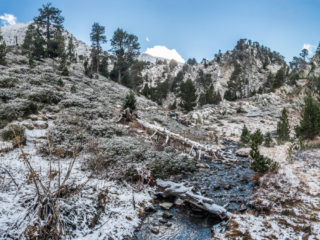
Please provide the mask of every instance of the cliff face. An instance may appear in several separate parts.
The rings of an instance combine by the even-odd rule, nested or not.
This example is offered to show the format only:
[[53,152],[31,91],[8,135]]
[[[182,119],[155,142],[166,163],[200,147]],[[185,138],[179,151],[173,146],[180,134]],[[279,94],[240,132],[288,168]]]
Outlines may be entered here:
[[[14,25],[6,26],[1,27],[1,33],[3,36],[5,41],[8,46],[22,45],[24,41],[25,36],[28,26],[33,23],[31,22],[27,22],[29,23],[19,23]],[[65,30],[63,31],[63,35],[65,38],[66,42],[66,46],[67,46],[69,38],[71,38],[75,46],[75,50],[78,56],[82,55],[85,56],[89,56],[91,47],[86,44],[83,42],[75,38],[72,34]]]
[[[281,55],[263,46],[258,43],[245,40],[239,40],[237,44],[233,50],[216,54],[214,59],[210,61],[204,59],[201,63],[193,65],[185,64],[173,64],[168,60],[156,60],[152,57],[152,61],[147,58],[142,59],[149,63],[143,71],[145,82],[141,85],[141,89],[147,83],[150,87],[154,87],[161,82],[168,81],[170,87],[179,73],[184,76],[179,80],[185,81],[190,78],[194,83],[197,89],[198,94],[202,92],[212,84],[217,91],[223,96],[226,90],[232,85],[230,81],[233,74],[238,75],[233,77],[234,85],[237,85],[236,93],[239,98],[247,97],[254,92],[258,91],[268,80],[268,76],[271,74],[275,75],[280,69],[286,67],[285,59]],[[169,94],[170,99],[176,98],[177,94]]]

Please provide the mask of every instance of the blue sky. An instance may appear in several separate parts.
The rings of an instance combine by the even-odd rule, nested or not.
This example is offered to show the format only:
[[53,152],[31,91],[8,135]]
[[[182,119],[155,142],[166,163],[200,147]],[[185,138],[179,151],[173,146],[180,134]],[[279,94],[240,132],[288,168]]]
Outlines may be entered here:
[[[199,60],[203,58],[212,59],[214,55],[220,48],[223,52],[233,48],[239,38],[246,38],[254,40],[279,52],[289,61],[300,52],[304,44],[317,46],[320,39],[320,0],[191,0],[55,0],[51,0],[52,4],[62,10],[65,20],[64,27],[74,34],[77,38],[89,43],[89,35],[92,23],[96,21],[105,26],[107,38],[110,39],[114,30],[119,27],[137,35],[141,45],[141,52],[156,45],[166,46],[170,49],[176,49],[184,59],[194,57]],[[38,14],[38,8],[49,1],[35,0],[0,0],[0,15],[6,13],[15,15],[18,23],[30,21]],[[106,44],[105,49],[110,48]]]

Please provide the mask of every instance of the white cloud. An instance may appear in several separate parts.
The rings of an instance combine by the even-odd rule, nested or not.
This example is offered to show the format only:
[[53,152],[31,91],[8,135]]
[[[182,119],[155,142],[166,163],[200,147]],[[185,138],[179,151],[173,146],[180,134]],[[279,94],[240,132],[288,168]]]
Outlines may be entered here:
[[0,16],[0,21],[1,19],[2,24],[7,25],[12,25],[16,24],[17,19],[14,15],[6,13],[4,13],[4,14]]
[[173,59],[179,62],[184,63],[185,63],[185,61],[181,56],[175,49],[171,49],[171,50],[164,46],[161,46],[157,45],[159,46],[155,46],[152,48],[147,48],[146,53],[153,56],[158,57],[164,58],[167,59]]
[[146,41],[149,42],[150,42],[150,41],[149,37],[146,37]]
[[312,55],[316,49],[316,46],[313,45],[308,43],[307,43],[303,44],[302,50],[303,49],[307,49],[310,55]]

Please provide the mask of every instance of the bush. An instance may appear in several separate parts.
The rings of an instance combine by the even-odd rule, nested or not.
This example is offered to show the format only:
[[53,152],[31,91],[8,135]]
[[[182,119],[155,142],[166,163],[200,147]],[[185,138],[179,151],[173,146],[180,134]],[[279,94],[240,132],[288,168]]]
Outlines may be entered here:
[[0,88],[10,88],[15,87],[15,86],[17,82],[17,80],[15,79],[10,78],[7,78],[0,80]]
[[60,87],[64,87],[65,84],[64,83],[62,79],[60,78],[59,77],[58,84]]
[[26,142],[25,129],[21,126],[15,125],[13,125],[9,127],[9,129],[4,130],[1,135],[2,139],[5,141],[13,141],[14,146],[16,147],[20,144],[25,144]]
[[136,99],[134,94],[131,90],[130,93],[127,94],[125,99],[123,107],[125,108],[123,109],[130,108],[131,110],[135,110],[136,108]]
[[38,113],[38,108],[37,104],[36,104],[33,102],[29,102],[24,109],[24,117],[25,117],[31,114],[35,114]]
[[192,172],[196,170],[196,161],[193,159],[189,157],[180,155],[179,156],[167,154],[158,154],[152,158],[153,160],[149,163],[149,167],[152,172],[156,178],[167,178],[175,174],[179,174],[187,172]]
[[63,67],[61,74],[63,76],[69,76],[69,71],[67,67],[65,67],[67,66]]
[[8,121],[6,120],[0,120],[0,129],[3,129],[5,126],[6,128],[6,126],[8,123]]
[[76,91],[76,86],[73,84],[71,87],[70,91],[73,93],[76,93],[77,89]]
[[39,102],[45,104],[57,104],[61,101],[62,97],[56,92],[49,90],[47,90],[43,89],[42,91],[36,92],[29,96],[29,99],[32,101]]

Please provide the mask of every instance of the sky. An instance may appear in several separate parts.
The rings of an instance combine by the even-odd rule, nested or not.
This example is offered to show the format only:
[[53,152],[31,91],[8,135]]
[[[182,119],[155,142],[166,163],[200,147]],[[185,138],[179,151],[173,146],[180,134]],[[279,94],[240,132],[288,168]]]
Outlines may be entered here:
[[[52,0],[51,3],[56,7],[62,10],[62,14],[65,18],[64,27],[79,39],[90,44],[89,36],[92,24],[96,22],[106,27],[107,40],[111,38],[114,31],[119,27],[138,36],[142,52],[148,51],[150,53],[174,56],[182,61],[194,57],[200,62],[203,58],[212,59],[219,49],[223,52],[232,49],[240,38],[247,38],[260,43],[285,56],[286,61],[291,61],[292,57],[298,55],[303,47],[308,48],[313,53],[320,40],[320,0]],[[38,8],[49,1],[37,0],[0,0],[0,19],[4,25],[31,21],[38,13]],[[104,46],[105,50],[111,49],[108,43]]]

